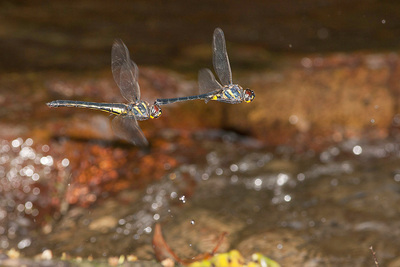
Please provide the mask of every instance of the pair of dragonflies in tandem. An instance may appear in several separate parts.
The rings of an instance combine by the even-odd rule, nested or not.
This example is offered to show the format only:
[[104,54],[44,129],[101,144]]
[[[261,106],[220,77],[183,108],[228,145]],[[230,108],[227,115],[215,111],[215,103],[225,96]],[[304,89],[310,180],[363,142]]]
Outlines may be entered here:
[[200,70],[198,75],[199,95],[166,99],[157,99],[151,106],[140,98],[140,88],[138,82],[138,67],[130,58],[129,52],[122,40],[116,40],[112,47],[112,71],[113,77],[120,90],[123,97],[129,102],[128,104],[118,103],[100,103],[80,101],[56,100],[46,104],[51,107],[75,107],[99,110],[110,113],[117,116],[112,121],[112,127],[116,135],[120,138],[139,146],[147,146],[148,142],[138,124],[137,121],[146,120],[150,118],[158,118],[161,114],[161,110],[160,106],[177,102],[200,99],[205,100],[206,103],[211,100],[234,104],[244,102],[250,103],[255,97],[254,91],[247,89],[243,89],[240,85],[232,83],[232,75],[226,48],[225,40],[223,31],[219,28],[214,30],[213,41],[213,63],[214,69],[221,83],[216,80],[212,72],[208,69],[204,69]]

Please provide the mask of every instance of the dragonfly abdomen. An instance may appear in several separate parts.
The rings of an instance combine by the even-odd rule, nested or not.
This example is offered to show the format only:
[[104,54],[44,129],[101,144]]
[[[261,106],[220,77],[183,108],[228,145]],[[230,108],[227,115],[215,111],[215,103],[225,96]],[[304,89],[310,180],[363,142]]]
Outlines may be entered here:
[[157,99],[155,102],[156,104],[161,105],[171,104],[173,103],[185,101],[191,100],[204,99],[210,98],[213,95],[209,93],[204,94],[191,96],[174,98],[166,99]]
[[91,109],[98,110],[114,114],[115,115],[126,114],[128,109],[126,104],[114,103],[101,103],[91,102],[79,101],[61,100],[57,100],[48,103],[46,104],[50,107],[71,107],[86,108]]

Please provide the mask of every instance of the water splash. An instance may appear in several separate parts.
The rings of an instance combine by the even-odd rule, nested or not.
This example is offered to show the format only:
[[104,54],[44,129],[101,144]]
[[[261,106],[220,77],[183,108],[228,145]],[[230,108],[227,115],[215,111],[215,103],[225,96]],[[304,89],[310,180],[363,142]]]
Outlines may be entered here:
[[6,249],[10,247],[16,247],[23,249],[31,246],[32,241],[29,235],[29,229],[34,225],[33,220],[39,222],[49,208],[54,205],[55,200],[58,204],[56,184],[61,182],[56,177],[65,177],[68,172],[67,168],[69,164],[68,159],[55,159],[52,155],[48,154],[51,149],[49,145],[34,145],[34,140],[31,138],[24,139],[19,137],[11,141],[5,140],[0,140],[0,193],[2,196],[0,200],[0,230],[1,234],[0,241],[0,249]]
[[167,217],[171,214],[171,204],[177,200],[178,195],[181,195],[178,184],[181,182],[180,177],[176,177],[173,181],[169,179],[169,174],[164,179],[156,183],[149,185],[140,199],[135,205],[134,212],[126,217],[119,219],[118,223],[119,225],[116,229],[113,239],[117,240],[123,238],[126,236],[132,236],[133,239],[137,240],[141,239],[143,235],[149,236],[153,231],[153,227],[154,223]]

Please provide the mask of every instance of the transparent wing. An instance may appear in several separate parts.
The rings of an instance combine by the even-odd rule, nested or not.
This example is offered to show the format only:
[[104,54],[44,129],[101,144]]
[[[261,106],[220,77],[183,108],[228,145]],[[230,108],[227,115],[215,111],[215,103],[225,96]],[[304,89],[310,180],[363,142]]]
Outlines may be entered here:
[[225,40],[223,31],[219,28],[216,28],[214,32],[213,39],[213,63],[214,69],[223,85],[228,85],[232,84],[232,75],[230,66],[229,62],[228,53],[227,55]]
[[114,79],[119,88],[122,95],[128,102],[137,102],[140,98],[140,88],[138,82],[138,74],[139,74],[137,65],[130,59],[129,51],[123,42],[119,39],[114,41],[112,49],[112,71]]
[[112,121],[112,127],[114,131],[114,132],[118,137],[127,141],[135,145],[143,147],[148,145],[148,142],[139,126],[135,117],[136,116],[116,116]]
[[205,68],[203,69],[201,69],[198,74],[198,82],[200,94],[202,94],[218,90],[222,89],[222,87],[215,78],[213,74],[209,69]]
[[140,88],[138,82],[138,68],[136,64],[132,61],[130,59],[129,62],[127,62],[121,66],[120,77],[120,89],[121,93],[124,97],[126,99],[130,102],[138,103],[140,99]]

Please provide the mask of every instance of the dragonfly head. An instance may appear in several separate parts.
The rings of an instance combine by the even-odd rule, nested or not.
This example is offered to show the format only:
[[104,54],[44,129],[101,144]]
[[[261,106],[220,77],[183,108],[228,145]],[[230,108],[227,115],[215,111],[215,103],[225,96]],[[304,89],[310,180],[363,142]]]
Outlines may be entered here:
[[153,119],[157,118],[162,115],[162,110],[159,105],[158,105],[155,103],[151,106],[150,111],[150,118]]
[[247,103],[249,103],[253,101],[255,97],[255,95],[254,91],[253,91],[249,89],[245,89],[244,92],[244,101]]

